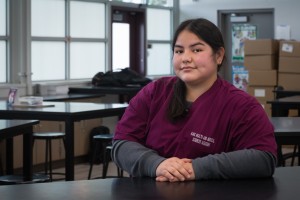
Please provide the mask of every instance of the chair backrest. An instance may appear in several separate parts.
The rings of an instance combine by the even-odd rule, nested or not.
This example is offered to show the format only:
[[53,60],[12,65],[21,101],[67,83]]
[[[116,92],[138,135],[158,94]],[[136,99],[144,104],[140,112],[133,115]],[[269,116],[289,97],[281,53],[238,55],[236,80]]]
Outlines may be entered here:
[[[279,85],[275,87],[274,90],[274,98],[276,99],[286,97],[285,95],[279,92],[275,92],[278,91],[283,91],[284,89],[284,87]],[[288,116],[289,114],[289,110],[287,109],[280,109],[279,114],[279,116],[284,117]]]
[[283,91],[284,89],[284,87],[279,85],[275,87],[274,90],[274,98],[276,99],[284,97],[286,97],[280,93],[276,92],[277,91]]
[[[110,133],[110,129],[108,127],[101,125],[96,127],[95,127],[90,131],[89,140],[89,158],[90,162],[92,162],[93,152],[95,151],[95,147],[94,144],[93,139],[95,135],[106,135]],[[102,159],[103,156],[101,155],[105,152],[102,152],[102,148],[98,148],[97,151],[99,151],[95,154],[97,155],[93,162],[96,164],[103,162]]]

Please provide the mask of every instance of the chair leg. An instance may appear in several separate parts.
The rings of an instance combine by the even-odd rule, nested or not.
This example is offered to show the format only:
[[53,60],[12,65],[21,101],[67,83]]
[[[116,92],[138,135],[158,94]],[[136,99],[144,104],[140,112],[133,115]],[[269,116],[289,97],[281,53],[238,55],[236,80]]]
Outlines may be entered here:
[[123,170],[121,168],[117,167],[118,178],[119,177],[123,177]]
[[295,157],[297,153],[297,151],[298,145],[295,145],[293,151],[292,159],[291,162],[291,166],[294,166],[294,163]]
[[45,140],[45,146],[46,144],[45,153],[45,165],[44,163],[45,173],[47,176],[48,172],[48,168],[49,162],[48,164],[49,160],[48,162],[49,158],[48,159],[49,154],[48,151],[49,147],[49,143],[48,140]]
[[106,149],[106,145],[104,143],[103,148],[103,165],[102,178],[105,179],[107,174],[109,162],[109,158],[108,160],[109,157],[106,155],[110,152]]
[[2,157],[0,155],[0,175],[1,177],[4,173],[3,165],[2,161]]
[[50,178],[52,182],[52,174],[53,176],[52,172],[53,168],[52,167],[52,140],[50,140],[49,143],[50,143],[49,148],[50,146],[49,151],[49,153],[50,157],[49,155],[50,161],[49,159],[50,163],[49,168],[50,174]]
[[278,161],[277,166],[280,166],[285,167],[285,161],[283,157],[282,146],[283,145],[278,145],[277,151],[278,157]]

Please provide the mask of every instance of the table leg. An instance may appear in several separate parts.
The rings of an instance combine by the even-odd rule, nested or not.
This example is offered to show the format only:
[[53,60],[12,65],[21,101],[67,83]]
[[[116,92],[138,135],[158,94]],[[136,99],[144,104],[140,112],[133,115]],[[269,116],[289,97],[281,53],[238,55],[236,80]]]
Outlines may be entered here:
[[6,174],[8,174],[9,175],[14,173],[13,166],[13,138],[7,138],[6,141]]
[[278,160],[277,164],[278,168],[280,166],[285,166],[285,163],[283,159],[282,149],[282,145],[279,145],[278,143],[277,150],[277,154]]
[[66,175],[65,179],[66,181],[70,181],[74,180],[74,121],[70,119],[69,119],[65,121],[65,125],[66,139],[65,138],[66,145],[65,154],[66,152],[65,159],[65,169]]

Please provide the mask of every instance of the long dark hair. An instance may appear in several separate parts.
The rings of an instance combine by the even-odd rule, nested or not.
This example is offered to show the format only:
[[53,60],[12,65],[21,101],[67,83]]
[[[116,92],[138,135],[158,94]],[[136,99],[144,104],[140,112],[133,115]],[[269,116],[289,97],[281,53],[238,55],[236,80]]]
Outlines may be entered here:
[[[183,30],[187,30],[193,33],[198,36],[201,40],[205,41],[212,49],[215,55],[222,47],[225,49],[225,47],[222,35],[218,27],[211,22],[203,18],[199,18],[197,19],[193,19],[187,20],[181,23],[178,27],[174,35],[172,45],[172,49],[174,53],[174,47],[177,40],[178,36]],[[186,91],[186,87],[183,81],[178,78],[174,86],[174,90],[172,99],[167,110],[167,116],[170,120],[174,122],[178,119],[183,118],[187,113]],[[223,62],[217,66],[219,71]]]

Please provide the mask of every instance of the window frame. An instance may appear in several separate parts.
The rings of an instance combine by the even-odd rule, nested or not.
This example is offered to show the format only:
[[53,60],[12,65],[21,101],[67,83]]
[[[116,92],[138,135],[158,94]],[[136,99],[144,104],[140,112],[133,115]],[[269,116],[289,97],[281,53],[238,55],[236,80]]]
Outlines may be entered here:
[[[55,80],[41,81],[32,81],[31,72],[31,41],[41,39],[43,38],[33,37],[31,35],[31,0],[17,1],[10,1],[6,0],[7,4],[7,31],[12,34],[4,37],[0,36],[7,41],[7,79],[6,83],[0,83],[0,85],[6,84],[10,87],[12,84],[25,89],[25,93],[32,94],[35,85],[40,84],[56,84],[61,85],[83,84],[90,83],[90,79],[77,79],[75,80],[67,79],[59,81]],[[105,67],[106,71],[111,69],[110,65],[111,51],[110,46],[111,37],[110,35],[111,31],[109,27],[110,22],[109,15],[111,4],[123,6],[144,6],[152,8],[172,9],[171,18],[173,18],[172,24],[174,28],[179,21],[179,0],[173,0],[173,7],[169,8],[169,7],[149,5],[133,5],[132,3],[128,3],[105,0],[88,0],[91,2],[105,3],[105,12],[106,21],[105,30],[106,34],[105,38],[98,40],[97,42],[105,42]],[[82,41],[82,38],[72,38],[71,41]],[[66,4],[72,1],[84,1],[82,0],[65,0]],[[44,38],[47,40],[53,40],[53,38]],[[63,41],[69,38],[59,38]],[[148,43],[157,41],[150,41],[146,40],[147,44]],[[65,62],[69,62],[69,58],[67,58]],[[68,7],[66,5],[67,12],[69,12]],[[145,64],[145,71],[147,71],[147,67]],[[175,30],[171,30],[172,33]]]
[[[104,22],[106,19],[106,1],[96,0],[65,0],[65,36],[63,37],[55,37],[35,36],[31,36],[31,42],[37,41],[58,42],[65,42],[65,76],[63,80],[41,80],[31,81],[34,82],[55,81],[68,81],[87,80],[87,78],[76,78],[72,79],[71,76],[71,68],[70,64],[71,62],[70,47],[72,42],[85,42],[104,43],[105,46],[107,46],[107,40],[108,42],[106,35],[102,38],[83,38],[79,37],[73,38],[71,36],[70,19],[71,15],[70,12],[71,2],[75,2],[75,1],[79,2],[88,3],[90,2],[95,3],[100,3],[104,4],[105,9],[104,18],[105,16]],[[106,56],[104,56],[106,61]]]

